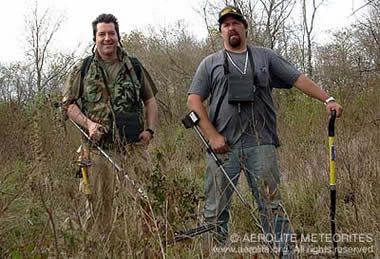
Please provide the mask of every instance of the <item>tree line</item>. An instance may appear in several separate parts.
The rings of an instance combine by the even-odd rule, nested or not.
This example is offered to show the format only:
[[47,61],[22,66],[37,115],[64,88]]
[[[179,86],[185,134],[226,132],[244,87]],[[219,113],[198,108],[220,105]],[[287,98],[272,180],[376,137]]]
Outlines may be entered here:
[[[229,4],[238,6],[247,18],[249,26],[248,38],[250,43],[260,46],[268,47],[278,52],[326,89],[339,87],[364,86],[378,77],[380,66],[380,1],[367,1],[365,9],[355,23],[335,32],[331,32],[331,40],[321,45],[315,41],[315,24],[318,19],[322,19],[321,8],[328,0],[250,0],[223,1],[219,0],[206,0],[198,7],[198,12],[203,18],[209,35],[203,40],[197,39],[181,21],[166,28],[149,32],[133,31],[122,36],[122,41],[130,53],[143,61],[152,73],[160,89],[166,89],[159,95],[160,107],[170,120],[178,109],[177,99],[184,95],[197,66],[203,57],[221,47],[221,39],[218,32],[217,15],[222,6]],[[59,92],[62,87],[66,75],[73,64],[86,54],[75,51],[63,52],[53,49],[52,40],[65,21],[64,15],[54,19],[48,9],[40,12],[37,1],[34,7],[26,18],[25,60],[13,62],[8,64],[0,63],[0,101],[5,102],[15,102],[21,105],[33,100],[36,93],[46,95]]]

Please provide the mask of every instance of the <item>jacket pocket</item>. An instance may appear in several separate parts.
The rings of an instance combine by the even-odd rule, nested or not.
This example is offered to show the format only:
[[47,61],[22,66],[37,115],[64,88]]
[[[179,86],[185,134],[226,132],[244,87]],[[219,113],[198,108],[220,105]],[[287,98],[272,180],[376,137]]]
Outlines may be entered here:
[[102,98],[103,95],[101,86],[99,85],[95,82],[95,83],[87,85],[87,87],[85,87],[85,93],[84,95],[87,102],[91,103],[95,103],[99,102]]

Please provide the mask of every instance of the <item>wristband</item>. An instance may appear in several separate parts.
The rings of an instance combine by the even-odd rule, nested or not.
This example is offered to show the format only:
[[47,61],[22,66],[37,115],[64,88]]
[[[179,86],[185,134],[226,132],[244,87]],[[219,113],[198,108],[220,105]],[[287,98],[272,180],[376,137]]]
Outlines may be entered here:
[[330,102],[334,101],[335,103],[335,98],[334,97],[330,97],[326,99],[324,103],[326,105]]

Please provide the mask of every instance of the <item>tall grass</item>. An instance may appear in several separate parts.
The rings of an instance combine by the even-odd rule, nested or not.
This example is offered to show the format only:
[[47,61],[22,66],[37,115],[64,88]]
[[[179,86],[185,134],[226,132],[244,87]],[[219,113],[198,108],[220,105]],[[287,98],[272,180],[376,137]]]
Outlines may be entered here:
[[[199,237],[173,246],[163,246],[160,241],[171,238],[175,230],[193,227],[200,223],[204,200],[202,191],[205,165],[204,157],[205,149],[192,130],[185,130],[180,123],[161,125],[150,149],[153,161],[151,182],[143,184],[150,196],[149,203],[144,203],[132,197],[129,190],[120,187],[115,198],[113,230],[108,238],[102,241],[83,230],[83,221],[86,199],[78,190],[78,179],[74,178],[77,168],[73,163],[77,159],[75,151],[80,142],[78,132],[68,123],[63,127],[57,110],[48,100],[40,103],[37,114],[33,114],[28,107],[19,107],[12,104],[0,104],[1,169],[0,181],[0,258],[78,258],[89,253],[98,258],[201,258],[205,256],[201,248],[203,240]],[[329,213],[327,124],[328,118],[322,105],[295,92],[278,94],[279,111],[278,116],[281,145],[279,149],[282,178],[282,197],[294,231],[299,234],[329,233]],[[337,233],[371,233],[376,239],[370,244],[378,247],[380,196],[379,162],[380,144],[380,107],[377,103],[380,93],[374,89],[369,88],[355,93],[355,99],[345,89],[334,93],[345,108],[343,117],[336,122],[337,175]],[[232,203],[230,233],[258,233],[245,208],[235,197]],[[243,178],[239,185],[245,198],[253,200]],[[210,258],[227,257],[236,258],[237,254],[228,253],[224,254],[211,254]],[[352,258],[373,258],[375,254],[358,253]],[[250,254],[240,254],[241,257],[250,257]],[[152,212],[145,213],[150,206]],[[266,258],[265,254],[258,258]]]

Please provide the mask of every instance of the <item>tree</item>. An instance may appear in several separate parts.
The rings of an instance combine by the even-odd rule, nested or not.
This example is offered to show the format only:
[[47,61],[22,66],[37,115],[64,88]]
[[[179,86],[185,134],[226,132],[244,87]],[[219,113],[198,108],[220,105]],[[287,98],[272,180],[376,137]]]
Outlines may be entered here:
[[33,70],[30,66],[26,65],[21,62],[16,62],[6,65],[0,65],[0,100],[7,103],[11,102],[15,102],[17,104],[24,104],[28,101],[32,99],[33,95],[32,87],[34,84],[34,75]]
[[360,65],[359,69],[361,73],[376,72],[380,72],[380,1],[370,1],[368,4],[368,13],[364,15],[360,21],[354,26],[355,30],[355,34],[360,44],[363,48],[363,53],[359,57],[360,61]]
[[307,45],[307,73],[309,77],[313,77],[312,53],[312,33],[314,28],[315,16],[318,8],[323,4],[324,0],[322,0],[318,3],[314,0],[312,2],[312,7],[311,18],[308,17],[307,5],[306,0],[302,0],[303,25],[303,29],[306,35]]
[[[288,38],[283,34],[288,28],[287,21],[291,14],[295,6],[296,0],[232,0],[213,0],[205,0],[202,9],[199,13],[203,16],[210,37],[214,35],[215,29],[217,26],[218,15],[220,10],[227,5],[232,5],[238,7],[242,12],[248,23],[248,28],[249,32],[248,37],[248,41],[256,45],[268,47],[274,49],[278,48],[281,45],[287,45],[279,42]],[[211,38],[213,49],[215,49],[215,40]],[[281,53],[283,49],[276,49]]]
[[[52,49],[53,39],[60,28],[65,19],[65,18],[62,14],[53,20],[53,18],[50,14],[51,12],[48,8],[40,14],[37,0],[35,2],[30,15],[26,17],[27,45],[26,56],[29,62],[34,66],[35,76],[36,92],[41,93],[48,92],[48,87],[52,81],[58,78],[61,79],[72,65],[74,61],[75,51],[71,53],[67,54],[55,52]],[[62,80],[58,80],[59,83]]]
[[156,84],[159,91],[157,97],[161,114],[166,123],[171,123],[178,120],[186,111],[186,94],[197,66],[206,54],[203,50],[206,49],[202,44],[198,43],[192,35],[188,31],[183,23],[179,21],[175,24],[167,28],[161,28],[158,32],[152,30],[149,36],[137,31],[122,35],[122,42],[130,54],[139,58],[150,73]]
[[317,50],[317,59],[316,74],[322,86],[326,88],[331,88],[355,86],[358,81],[357,58],[361,52],[360,46],[358,46],[350,28],[347,28],[343,30],[334,33],[333,38],[334,36],[333,42],[320,47]]
[[265,37],[264,46],[274,49],[280,36],[282,32],[282,28],[286,26],[286,22],[293,10],[295,5],[295,0],[259,0],[263,7],[263,13],[264,13],[263,17]]

